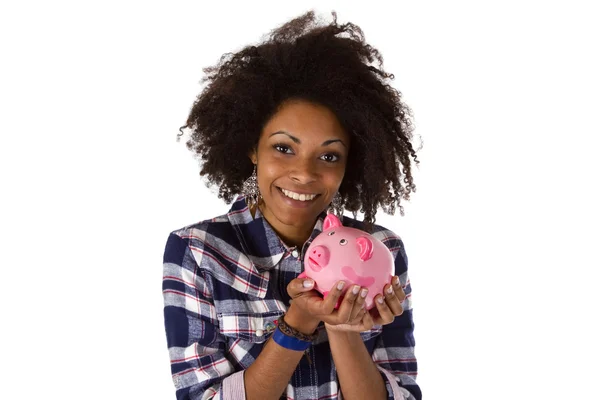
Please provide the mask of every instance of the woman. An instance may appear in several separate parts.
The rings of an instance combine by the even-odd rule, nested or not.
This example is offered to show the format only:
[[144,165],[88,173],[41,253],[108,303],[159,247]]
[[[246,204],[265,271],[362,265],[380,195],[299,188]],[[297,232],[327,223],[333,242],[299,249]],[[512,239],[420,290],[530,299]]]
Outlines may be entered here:
[[[177,399],[342,399],[421,399],[416,380],[412,315],[406,256],[400,237],[373,222],[379,206],[391,214],[415,189],[411,173],[411,162],[418,162],[410,140],[413,136],[409,110],[401,101],[400,94],[386,82],[393,77],[382,70],[379,52],[365,43],[360,28],[352,24],[337,25],[335,13],[331,25],[317,25],[312,11],[274,30],[265,42],[225,56],[217,66],[205,69],[207,85],[194,104],[185,127],[192,131],[187,146],[202,159],[201,174],[219,188],[219,196],[229,202],[235,200],[228,214],[172,232],[165,248],[163,285],[165,326]],[[343,224],[368,231],[387,245],[395,258],[396,276],[377,298],[376,307],[368,312],[364,307],[365,288],[344,286],[344,280],[334,286],[324,299],[314,289],[311,279],[299,279],[305,252],[314,237],[322,231],[325,212],[331,208],[339,214],[344,210],[364,213],[364,222],[343,216]],[[334,307],[344,293],[338,309]]]

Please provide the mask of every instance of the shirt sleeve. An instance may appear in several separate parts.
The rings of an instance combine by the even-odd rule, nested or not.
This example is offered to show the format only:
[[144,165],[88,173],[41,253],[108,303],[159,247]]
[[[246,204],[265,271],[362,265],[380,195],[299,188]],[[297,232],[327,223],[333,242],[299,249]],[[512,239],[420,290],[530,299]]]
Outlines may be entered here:
[[[166,245],[163,262],[163,281],[164,319],[173,381],[176,389],[176,400],[222,400],[245,399],[245,392],[243,376],[244,371],[235,372],[233,365],[225,358],[226,338],[220,334],[217,316],[210,289],[210,284],[206,279],[204,272],[200,271],[196,260],[190,248],[190,241],[171,232]],[[201,248],[194,254],[204,254]],[[195,241],[194,246],[202,246]]]
[[373,354],[373,359],[381,373],[388,391],[388,400],[422,400],[421,390],[416,382],[417,372],[417,362],[414,351],[415,342],[413,334],[414,330],[412,302],[412,291],[407,272],[407,258],[401,238],[388,231],[383,241],[393,254],[395,262],[395,274],[400,277],[406,297],[403,303],[404,312],[390,324],[383,326],[381,334],[377,337]]

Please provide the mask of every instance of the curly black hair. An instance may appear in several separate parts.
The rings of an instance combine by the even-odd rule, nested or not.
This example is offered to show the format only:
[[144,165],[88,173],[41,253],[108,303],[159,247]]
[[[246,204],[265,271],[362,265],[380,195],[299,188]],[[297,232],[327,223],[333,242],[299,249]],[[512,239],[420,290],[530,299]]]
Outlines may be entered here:
[[364,223],[373,224],[379,206],[388,214],[394,214],[397,207],[404,216],[401,199],[409,200],[411,192],[416,191],[411,172],[411,158],[419,165],[416,154],[411,143],[413,126],[411,110],[401,101],[401,93],[389,85],[394,76],[383,71],[383,60],[379,51],[366,43],[361,29],[352,23],[338,24],[336,12],[332,12],[333,21],[325,25],[316,19],[312,10],[273,30],[260,45],[248,46],[237,52],[224,54],[216,65],[204,69],[205,75],[202,82],[207,84],[195,101],[185,125],[180,128],[180,137],[186,127],[192,131],[186,146],[199,157],[202,167],[199,175],[207,177],[207,185],[218,185],[219,197],[230,203],[241,190],[242,184],[252,173],[253,165],[248,155],[257,145],[260,134],[264,126],[286,100],[299,99],[322,105],[332,110],[352,140],[345,175],[339,190],[345,209],[355,213],[359,211],[364,213]]

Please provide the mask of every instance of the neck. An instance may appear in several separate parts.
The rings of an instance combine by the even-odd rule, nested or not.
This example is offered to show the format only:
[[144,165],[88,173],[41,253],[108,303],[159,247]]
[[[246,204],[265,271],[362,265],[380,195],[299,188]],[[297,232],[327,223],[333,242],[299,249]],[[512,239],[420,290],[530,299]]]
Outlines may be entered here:
[[[296,247],[301,249],[310,236],[312,232],[312,227],[308,228],[307,230],[302,232],[296,231],[287,232],[287,230],[278,229],[274,227],[273,228],[278,235],[285,244],[290,247]],[[289,228],[295,228],[294,226]]]
[[292,225],[288,225],[281,222],[266,210],[264,210],[260,203],[258,207],[259,207],[263,216],[284,243],[288,246],[301,248],[311,235],[316,221],[312,221],[312,224]]

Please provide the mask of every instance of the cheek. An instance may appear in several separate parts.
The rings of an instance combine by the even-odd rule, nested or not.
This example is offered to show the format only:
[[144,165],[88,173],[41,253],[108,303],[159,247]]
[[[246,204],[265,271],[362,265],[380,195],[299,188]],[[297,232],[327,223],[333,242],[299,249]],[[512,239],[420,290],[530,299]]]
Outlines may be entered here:
[[345,166],[341,166],[338,168],[333,169],[326,174],[324,174],[326,181],[327,186],[331,187],[337,190],[343,179],[345,172]]
[[258,172],[258,184],[261,191],[261,192],[265,192],[268,188],[270,184],[271,180],[270,175],[268,170],[263,170]]
[[281,176],[282,170],[278,163],[274,162],[271,160],[266,160],[260,159],[260,167],[258,171],[257,170],[259,187],[263,190],[268,190],[271,185],[272,185],[273,181],[277,179],[277,177]]

